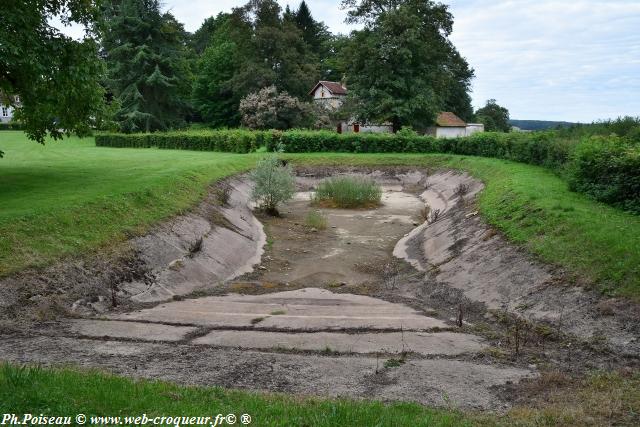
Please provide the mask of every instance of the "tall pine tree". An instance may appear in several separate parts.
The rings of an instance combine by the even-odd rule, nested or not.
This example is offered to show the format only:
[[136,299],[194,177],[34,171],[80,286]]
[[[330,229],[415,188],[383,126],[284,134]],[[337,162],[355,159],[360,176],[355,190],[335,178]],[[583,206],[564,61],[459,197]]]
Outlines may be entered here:
[[183,126],[188,109],[188,94],[190,87],[190,72],[186,50],[187,38],[183,28],[170,13],[162,14],[158,0],[123,0],[106,3],[103,45],[108,72],[108,86],[118,100],[121,108],[115,117],[122,131],[129,132],[163,130]]
[[319,54],[321,49],[323,49],[323,45],[330,37],[330,33],[324,24],[315,20],[312,15],[307,3],[303,0],[300,4],[294,18],[297,27],[301,30],[304,40],[314,52]]
[[313,53],[319,58],[320,78],[324,80],[340,80],[343,76],[344,69],[338,66],[337,56],[343,45],[342,40],[342,36],[333,36],[326,25],[322,22],[316,21],[313,17],[310,9],[305,0],[303,0],[299,6],[293,17],[295,24],[302,33],[303,39]]

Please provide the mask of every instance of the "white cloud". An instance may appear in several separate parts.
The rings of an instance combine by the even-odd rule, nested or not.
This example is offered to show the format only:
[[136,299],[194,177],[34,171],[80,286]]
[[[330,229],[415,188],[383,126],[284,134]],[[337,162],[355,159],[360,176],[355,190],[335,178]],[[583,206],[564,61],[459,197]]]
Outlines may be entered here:
[[640,44],[640,2],[619,0],[608,1],[574,0],[570,2],[545,0],[495,1],[478,0],[470,1],[452,1],[452,11],[457,19],[452,40],[476,70],[477,77],[474,83],[474,103],[479,106],[488,98],[494,98],[509,108],[514,118],[532,118],[588,121],[621,115],[640,115]]

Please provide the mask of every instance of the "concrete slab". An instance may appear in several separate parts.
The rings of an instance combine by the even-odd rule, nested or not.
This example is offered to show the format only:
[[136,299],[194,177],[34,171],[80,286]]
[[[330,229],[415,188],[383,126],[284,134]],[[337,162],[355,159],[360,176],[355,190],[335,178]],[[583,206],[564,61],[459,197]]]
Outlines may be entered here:
[[352,329],[375,330],[408,330],[421,331],[430,330],[434,328],[443,328],[447,326],[445,323],[437,319],[419,315],[411,316],[392,316],[380,317],[372,313],[370,316],[354,316],[346,314],[345,316],[290,316],[286,315],[278,316],[270,316],[255,326],[256,329],[269,329],[273,328],[285,330],[289,329],[310,331],[332,329],[330,330]]
[[342,353],[393,353],[398,354],[404,351],[413,352],[425,355],[456,355],[481,351],[485,346],[482,339],[472,335],[447,332],[438,333],[408,332],[349,334],[328,332],[306,333],[291,333],[256,331],[213,331],[208,334],[193,341],[196,344],[201,344],[252,349],[272,349],[276,348],[287,349],[319,351],[329,350]]
[[327,290],[315,288],[306,289],[255,296],[234,294],[220,297],[210,297],[166,303],[150,309],[114,316],[116,320],[126,319],[179,324],[189,324],[216,327],[247,327],[252,326],[256,329],[302,330],[307,331],[334,329],[397,329],[421,331],[447,327],[446,322],[419,313],[407,306],[364,296],[348,294],[335,294]]
[[[450,171],[437,173],[428,177],[428,188],[420,194],[420,199],[434,211],[439,211],[439,217],[443,218],[456,204],[458,197],[456,193],[460,186],[467,188],[463,196],[471,200],[484,188],[483,184],[466,173],[459,173]],[[446,243],[441,238],[435,237],[424,241],[424,250],[417,256],[411,253],[411,246],[436,224],[429,224],[425,222],[413,230],[397,242],[393,252],[394,256],[410,263],[419,271],[426,271],[427,267],[422,255],[429,255],[429,264],[438,265],[450,258],[450,254],[440,257],[434,256],[434,248]]]
[[80,335],[100,338],[104,337],[134,339],[148,341],[169,341],[173,342],[182,340],[190,333],[198,329],[194,327],[184,327],[156,324],[132,322],[118,321],[82,320],[70,320],[70,327],[71,331]]
[[93,368],[138,378],[160,379],[184,384],[260,390],[308,396],[361,398],[388,401],[411,401],[423,404],[466,409],[480,409],[505,410],[508,404],[496,392],[495,387],[536,375],[533,371],[497,364],[486,364],[440,358],[417,360],[410,359],[403,365],[387,369],[382,366],[386,359],[373,356],[344,356],[328,357],[321,355],[280,353],[228,348],[209,349],[191,344],[136,342],[141,353],[131,355],[128,349],[131,343],[114,343],[109,355],[96,350],[96,340],[37,335],[28,337],[7,337],[0,342],[0,359],[20,363],[38,363],[48,365],[64,365],[75,364],[84,368]]

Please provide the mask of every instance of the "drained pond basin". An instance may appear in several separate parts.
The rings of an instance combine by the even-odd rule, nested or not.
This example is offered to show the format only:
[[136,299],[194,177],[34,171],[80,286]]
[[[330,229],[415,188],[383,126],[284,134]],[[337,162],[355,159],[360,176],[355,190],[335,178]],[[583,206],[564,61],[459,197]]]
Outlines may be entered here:
[[[141,273],[113,284],[113,298],[121,302],[116,309],[81,301],[74,305],[75,317],[49,324],[26,336],[12,338],[0,350],[1,358],[23,362],[68,363],[104,368],[119,373],[191,383],[311,395],[417,401],[426,404],[502,410],[509,406],[504,387],[537,375],[537,366],[528,358],[504,357],[505,348],[511,349],[512,338],[496,312],[517,313],[533,322],[552,325],[561,317],[567,332],[588,340],[594,330],[607,332],[619,350],[637,355],[637,340],[614,320],[594,315],[591,294],[574,287],[560,292],[549,285],[554,272],[507,242],[479,219],[476,198],[483,184],[465,174],[447,171],[435,173],[408,169],[356,170],[327,168],[298,170],[294,199],[280,207],[280,218],[257,213],[250,201],[251,183],[246,175],[228,180],[229,198],[219,204],[211,197],[196,210],[161,225],[146,236],[130,240]],[[330,176],[358,176],[373,180],[382,187],[381,205],[364,209],[333,209],[311,203],[318,184]],[[542,335],[531,332],[526,339],[538,345]],[[310,224],[310,213],[323,220]],[[555,355],[554,343],[543,349]]]

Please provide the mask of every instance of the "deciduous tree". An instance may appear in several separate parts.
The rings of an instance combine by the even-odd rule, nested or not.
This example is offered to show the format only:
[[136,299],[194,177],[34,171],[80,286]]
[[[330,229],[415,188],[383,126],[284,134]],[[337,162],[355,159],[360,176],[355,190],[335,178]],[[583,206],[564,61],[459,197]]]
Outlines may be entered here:
[[202,54],[205,50],[212,42],[216,31],[227,21],[229,14],[225,13],[220,13],[215,17],[212,16],[206,19],[198,30],[191,36],[191,43],[194,50],[198,55]]
[[282,18],[280,5],[273,0],[251,0],[246,6],[236,12],[242,12],[243,19],[254,29],[251,53],[244,68],[249,71],[240,76],[241,81],[245,83],[247,93],[274,84],[278,89],[300,98],[306,97],[309,89],[319,79],[318,60],[305,41],[302,33],[295,24]]
[[302,32],[295,23],[295,14],[290,11],[284,16],[278,3],[273,0],[251,0],[244,6],[233,10],[218,27],[212,38],[210,47],[204,53],[197,71],[193,94],[193,101],[204,120],[215,126],[236,126],[239,122],[238,110],[241,98],[267,87],[274,86],[279,90],[301,99],[308,97],[308,91],[319,78],[319,59],[313,53],[304,39]]
[[232,127],[240,125],[240,116],[238,107],[243,94],[235,83],[235,76],[242,72],[242,66],[245,61],[243,53],[246,49],[251,37],[250,28],[239,26],[232,20],[231,16],[224,16],[224,22],[220,22],[217,30],[213,35],[210,44],[199,59],[193,87],[193,103],[194,107],[204,121],[214,127]]
[[511,128],[509,121],[509,113],[508,109],[497,104],[496,99],[489,99],[486,103],[485,107],[481,108],[476,111],[476,120],[485,125],[485,130],[490,131],[505,132],[509,132]]
[[448,38],[452,30],[453,18],[445,5],[426,0],[343,0],[343,6],[349,9],[347,21],[364,23],[364,29],[354,32],[351,41],[345,51],[345,65],[350,94],[357,116],[364,122],[391,122],[395,132],[403,126],[411,126],[416,129],[424,129],[432,125],[437,113],[447,106],[467,116],[470,109],[468,89],[473,72]]
[[[16,107],[16,119],[22,122],[30,138],[43,144],[47,134],[56,139],[73,132],[82,133],[87,131],[92,120],[102,106],[104,92],[99,83],[104,69],[97,56],[97,34],[95,23],[99,15],[99,9],[95,0],[16,0],[3,2],[0,10],[0,102]],[[81,40],[74,40],[51,25],[51,20],[57,16],[64,26],[74,23],[84,26],[85,34]],[[16,102],[15,95],[19,96],[20,102]]]

